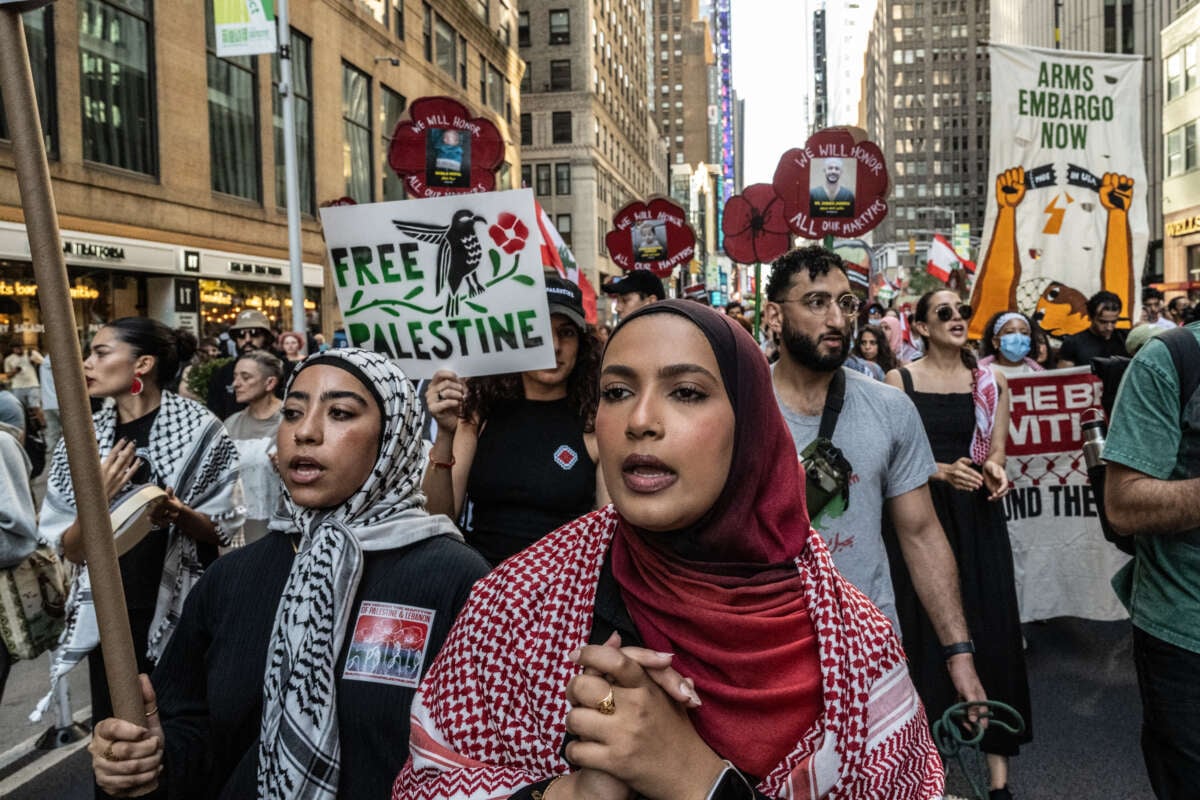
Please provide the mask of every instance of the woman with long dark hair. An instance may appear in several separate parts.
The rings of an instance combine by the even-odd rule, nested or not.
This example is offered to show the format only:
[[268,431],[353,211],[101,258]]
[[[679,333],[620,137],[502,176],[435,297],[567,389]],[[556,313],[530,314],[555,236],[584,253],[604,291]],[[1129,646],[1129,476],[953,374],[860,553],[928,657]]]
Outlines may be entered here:
[[[1032,738],[1029,692],[1023,653],[1012,554],[1001,499],[1011,488],[1004,468],[1010,411],[1006,377],[996,369],[979,366],[967,340],[971,310],[953,290],[926,293],[918,302],[911,326],[924,342],[925,357],[888,374],[887,382],[910,395],[922,419],[939,469],[929,482],[933,505],[958,562],[964,611],[976,650],[975,665],[988,698],[1008,703],[1021,713],[1028,725],[1023,735],[1011,735],[995,727],[988,729],[980,747],[987,755],[993,800],[1007,800],[1008,759]],[[915,682],[931,718],[936,719],[959,698],[942,665],[947,656],[921,606],[902,560],[893,559],[891,564],[903,639]]]
[[[218,546],[229,546],[240,533],[244,517],[236,447],[217,418],[201,405],[161,388],[170,383],[193,353],[168,327],[153,319],[129,316],[106,324],[94,337],[83,369],[89,396],[107,401],[94,417],[107,495],[111,501],[127,484],[154,483],[167,492],[167,498],[151,516],[152,531],[118,560],[139,670],[150,671],[171,638],[188,593],[218,554]],[[85,566],[76,575],[67,609],[67,628],[51,669],[54,682],[88,654],[92,708],[98,720],[112,713]],[[69,560],[83,564],[83,547],[64,440],[55,450],[41,512],[39,536],[56,544]]]
[[981,341],[981,357],[978,362],[981,367],[994,365],[998,371],[1008,376],[1045,370],[1031,355],[1037,355],[1033,348],[1035,343],[1034,326],[1027,316],[1018,311],[1002,311],[995,314],[987,321]]
[[426,390],[426,403],[438,426],[423,486],[431,511],[458,518],[467,538],[494,566],[566,522],[608,501],[597,464],[594,425],[601,344],[586,328],[580,290],[568,281],[546,276],[556,363],[551,369],[462,380],[448,369],[437,372]]
[[613,504],[564,526],[512,558],[479,582],[413,704],[412,758],[396,781],[393,800],[489,798],[698,798],[827,797],[836,800],[920,800],[942,796],[942,769],[891,625],[883,614],[841,576],[807,514],[802,468],[774,396],[769,369],[754,340],[731,319],[690,300],[666,300],[639,309],[617,326],[604,353],[596,434]]
[[432,661],[475,580],[487,572],[487,564],[465,544],[449,518],[427,514],[419,487],[423,470],[420,405],[415,389],[397,366],[379,354],[347,347],[308,357],[291,376],[276,440],[284,500],[266,538],[221,558],[196,587],[152,680],[143,678],[146,726],[109,718],[98,722],[90,749],[97,781],[112,791],[135,793],[158,779],[168,797],[282,800],[384,797],[408,755],[409,707],[420,678]]
[[897,359],[892,350],[887,336],[878,325],[866,325],[860,329],[856,338],[853,350],[853,354],[859,358],[877,364],[886,373],[898,367]]

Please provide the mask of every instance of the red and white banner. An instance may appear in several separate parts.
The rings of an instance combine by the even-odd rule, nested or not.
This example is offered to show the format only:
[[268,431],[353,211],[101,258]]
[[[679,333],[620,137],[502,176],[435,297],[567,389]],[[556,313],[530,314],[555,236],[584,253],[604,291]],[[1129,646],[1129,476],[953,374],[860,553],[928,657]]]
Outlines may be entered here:
[[971,262],[960,257],[948,241],[940,234],[935,234],[929,247],[927,261],[927,271],[932,275],[945,282],[949,281],[951,275],[954,270],[961,268],[966,270],[970,273],[974,273],[975,265]]
[[1007,448],[1007,471],[1014,488],[1002,499],[1012,546],[1018,598],[1022,622],[1068,616],[1099,620],[1122,620],[1128,615],[1111,588],[1110,577],[1129,560],[1102,536],[1097,503],[1090,484],[1082,454],[1081,417],[1090,409],[1100,409],[1100,383],[1087,366],[1009,377],[1012,410]]
[[581,289],[586,321],[591,325],[598,324],[597,301],[597,294],[584,272],[579,269],[572,252],[540,202],[534,201],[538,214],[538,223],[542,238],[541,252],[543,268],[547,270],[553,269],[562,277],[578,285]]

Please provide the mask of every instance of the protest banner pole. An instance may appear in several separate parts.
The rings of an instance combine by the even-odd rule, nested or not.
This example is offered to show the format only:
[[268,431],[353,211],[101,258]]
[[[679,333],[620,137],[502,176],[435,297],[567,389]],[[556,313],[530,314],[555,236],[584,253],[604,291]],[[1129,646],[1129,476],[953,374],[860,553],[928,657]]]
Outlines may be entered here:
[[[298,159],[295,130],[295,107],[292,77],[288,0],[276,0],[276,11],[279,40],[280,74],[279,88],[282,104],[286,203],[288,230],[288,241],[292,311],[291,329],[303,333],[307,332],[304,298],[298,167]],[[307,351],[307,335],[303,346]]]
[[763,297],[761,281],[762,279],[762,266],[761,261],[756,260],[754,277],[755,283],[755,319],[756,339],[761,345],[765,335],[762,322],[763,316],[762,301]]
[[15,165],[48,350],[60,406],[62,425],[102,645],[104,660],[115,716],[142,726],[146,720],[106,496],[96,438],[82,368],[83,361],[76,326],[31,69],[20,11],[43,3],[0,3],[0,89],[9,126]]

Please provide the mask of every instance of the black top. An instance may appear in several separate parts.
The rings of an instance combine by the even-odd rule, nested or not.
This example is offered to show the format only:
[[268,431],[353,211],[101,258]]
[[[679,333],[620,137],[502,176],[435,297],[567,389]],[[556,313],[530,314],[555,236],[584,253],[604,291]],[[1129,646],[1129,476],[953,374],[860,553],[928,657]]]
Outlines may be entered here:
[[1078,366],[1086,366],[1090,364],[1092,358],[1111,356],[1127,356],[1124,334],[1120,332],[1116,332],[1107,340],[1099,336],[1089,328],[1065,338],[1058,354],[1059,360],[1067,360]]
[[550,401],[517,400],[499,405],[489,416],[480,433],[468,480],[462,523],[468,541],[495,565],[566,523],[591,511],[595,503],[596,465],[589,456],[583,434],[584,424],[565,399]]
[[[166,740],[163,786],[169,798],[239,799],[256,797],[257,758],[265,668],[277,607],[294,557],[291,537],[276,533],[219,559],[189,594],[180,622],[153,675]],[[350,798],[389,798],[393,781],[408,757],[409,713],[416,686],[433,661],[475,580],[487,573],[487,565],[470,548],[455,540],[441,535],[398,550],[364,553],[363,573],[337,667],[341,770],[338,796]],[[417,641],[398,648],[390,636],[408,635],[408,630],[376,633],[369,616],[360,617],[365,602],[432,611],[432,622],[422,656]],[[377,650],[374,663],[351,665],[372,678],[346,676],[346,659],[358,631],[358,651]]]

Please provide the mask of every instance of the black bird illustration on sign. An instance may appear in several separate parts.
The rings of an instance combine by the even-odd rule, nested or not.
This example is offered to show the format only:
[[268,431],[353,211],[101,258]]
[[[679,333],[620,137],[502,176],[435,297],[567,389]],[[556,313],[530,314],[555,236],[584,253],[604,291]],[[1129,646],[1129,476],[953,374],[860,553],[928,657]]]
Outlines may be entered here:
[[475,224],[488,220],[466,209],[456,212],[448,226],[393,220],[395,227],[403,233],[418,241],[439,245],[437,253],[437,270],[435,278],[435,292],[439,294],[447,287],[446,315],[452,317],[459,313],[459,289],[465,282],[469,297],[473,297],[483,292],[484,288],[475,272],[482,258],[482,249],[474,228]]

